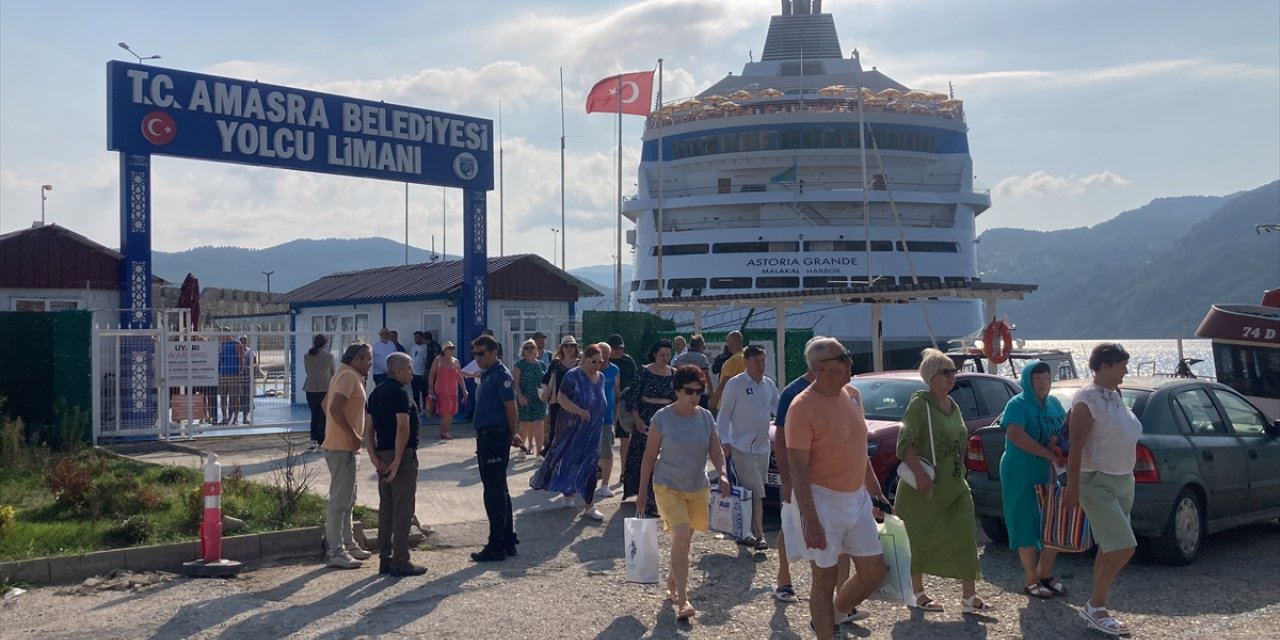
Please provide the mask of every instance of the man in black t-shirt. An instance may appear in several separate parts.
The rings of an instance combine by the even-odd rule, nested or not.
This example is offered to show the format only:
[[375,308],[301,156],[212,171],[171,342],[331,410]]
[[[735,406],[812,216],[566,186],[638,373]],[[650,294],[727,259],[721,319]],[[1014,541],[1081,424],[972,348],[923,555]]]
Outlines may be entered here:
[[[621,334],[613,334],[608,337],[606,342],[611,346],[610,362],[619,367],[619,386],[622,393],[629,387],[635,376],[637,369],[634,359],[625,353],[625,345]],[[633,429],[633,419],[631,413],[626,411],[621,395],[617,399],[616,407],[623,407],[616,411],[617,416],[609,416],[609,420],[613,423],[615,438],[619,441],[620,457],[624,472],[626,463],[630,436]]]
[[426,573],[427,568],[410,563],[408,539],[414,513],[418,462],[416,457],[419,435],[418,411],[407,387],[413,380],[412,360],[407,354],[396,352],[387,357],[387,376],[370,395],[366,407],[367,416],[372,428],[365,431],[365,445],[379,477],[379,519],[380,573],[395,576],[416,576]]

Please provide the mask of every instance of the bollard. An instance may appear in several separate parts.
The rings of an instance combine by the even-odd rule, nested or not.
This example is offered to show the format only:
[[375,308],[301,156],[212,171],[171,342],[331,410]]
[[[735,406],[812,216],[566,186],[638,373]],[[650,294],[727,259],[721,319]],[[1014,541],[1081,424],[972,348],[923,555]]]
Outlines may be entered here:
[[218,462],[216,454],[209,452],[204,468],[202,491],[203,503],[203,517],[200,527],[200,559],[184,563],[184,570],[187,575],[193,577],[225,577],[238,574],[243,567],[240,562],[221,559],[222,527],[221,496],[222,491],[221,474],[221,466]]
[[221,466],[215,453],[210,453],[204,466],[203,489],[203,519],[200,529],[201,557],[205,563],[214,563],[221,560],[222,516],[221,509]]

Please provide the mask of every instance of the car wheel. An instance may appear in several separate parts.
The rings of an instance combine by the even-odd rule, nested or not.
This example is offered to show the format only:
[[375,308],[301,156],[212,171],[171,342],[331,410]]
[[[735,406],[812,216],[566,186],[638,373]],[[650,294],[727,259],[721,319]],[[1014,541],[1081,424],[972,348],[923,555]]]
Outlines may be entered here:
[[896,504],[896,494],[899,482],[899,479],[895,471],[891,473],[884,483],[882,491],[887,500],[891,505]]
[[1200,549],[1204,535],[1204,526],[1203,505],[1198,495],[1192,489],[1183,489],[1178,495],[1162,536],[1150,539],[1150,549],[1154,558],[1161,563],[1179,566],[1187,565],[1194,561]]
[[1008,544],[1008,532],[1007,527],[1003,519],[987,516],[979,516],[979,522],[984,533],[991,542],[999,544]]

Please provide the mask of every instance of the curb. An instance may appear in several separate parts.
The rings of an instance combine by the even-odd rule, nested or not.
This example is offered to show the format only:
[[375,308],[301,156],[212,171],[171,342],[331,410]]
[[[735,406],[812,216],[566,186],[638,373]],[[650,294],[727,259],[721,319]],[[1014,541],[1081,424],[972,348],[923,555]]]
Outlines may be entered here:
[[[198,541],[102,551],[79,555],[47,557],[0,563],[0,582],[21,582],[36,585],[47,585],[73,583],[97,575],[109,573],[114,570],[183,572],[183,563],[198,558]],[[287,557],[320,556],[322,548],[323,527],[318,526],[290,530],[224,537],[223,552],[226,557],[248,564],[258,560]]]

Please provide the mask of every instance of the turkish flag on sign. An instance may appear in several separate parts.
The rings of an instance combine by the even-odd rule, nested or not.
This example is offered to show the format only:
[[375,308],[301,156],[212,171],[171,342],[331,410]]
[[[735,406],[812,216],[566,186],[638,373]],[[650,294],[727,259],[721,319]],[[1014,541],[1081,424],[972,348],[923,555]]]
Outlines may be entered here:
[[619,109],[619,86],[621,86],[621,112],[625,114],[648,116],[652,99],[653,71],[645,71],[611,76],[596,83],[587,96],[586,105],[586,113],[601,112],[617,113]]

